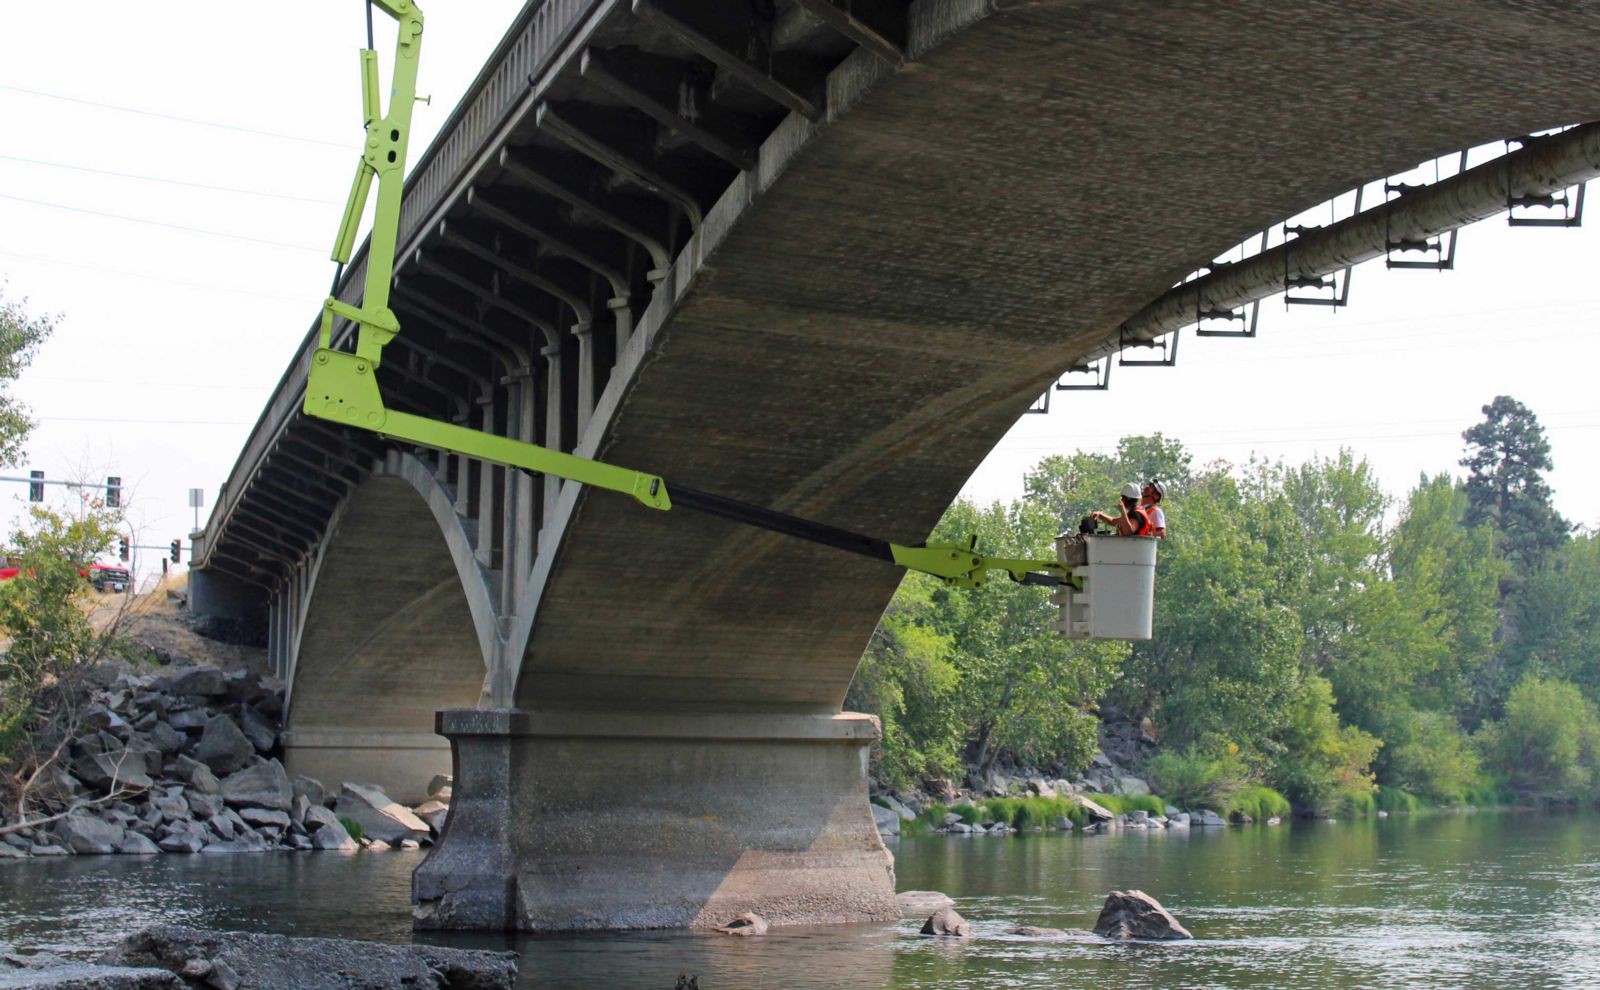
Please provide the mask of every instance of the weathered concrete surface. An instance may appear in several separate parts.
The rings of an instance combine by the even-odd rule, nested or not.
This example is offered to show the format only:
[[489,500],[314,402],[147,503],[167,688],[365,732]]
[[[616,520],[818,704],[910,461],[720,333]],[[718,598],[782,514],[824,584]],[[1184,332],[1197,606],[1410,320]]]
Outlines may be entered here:
[[456,748],[455,798],[446,830],[415,876],[416,925],[420,929],[503,928],[529,931],[677,927],[713,928],[744,912],[758,914],[774,925],[898,919],[891,860],[872,823],[866,796],[866,748],[878,735],[877,720],[867,716],[644,716],[482,710],[441,712],[441,728]]
[[511,990],[517,974],[513,953],[454,949],[423,945],[396,945],[350,940],[215,931],[174,926],[156,926],[128,936],[102,960],[115,965],[161,968],[191,976],[201,985],[223,986],[215,977],[220,971],[231,973],[234,985],[251,990],[303,990],[314,987],[330,990]]
[[[765,144],[760,169],[735,181],[673,273],[683,292],[668,320],[661,298],[642,321],[648,354],[622,393],[601,403],[612,412],[593,448],[606,460],[648,469],[702,488],[903,542],[920,541],[995,441],[1059,372],[1184,274],[1256,231],[1364,181],[1466,145],[1600,115],[1600,80],[1589,57],[1600,35],[1600,7],[1458,2],[1419,6],[1333,2],[1305,5],[1197,2],[979,4],[947,2],[912,7],[915,64],[896,74],[868,60],[843,64],[830,82],[831,121],[816,127],[790,117]],[[578,507],[545,578],[517,697],[521,706],[836,711],[870,633],[901,575],[898,569],[718,521],[642,511],[626,498],[589,492]]]
[[448,744],[431,733],[434,711],[441,706],[478,704],[485,676],[484,658],[454,557],[433,512],[411,483],[398,477],[376,476],[360,487],[333,523],[305,615],[296,664],[292,673],[284,745],[288,771],[322,780],[354,780],[375,782],[399,800],[422,800],[421,791],[433,774],[449,772]]

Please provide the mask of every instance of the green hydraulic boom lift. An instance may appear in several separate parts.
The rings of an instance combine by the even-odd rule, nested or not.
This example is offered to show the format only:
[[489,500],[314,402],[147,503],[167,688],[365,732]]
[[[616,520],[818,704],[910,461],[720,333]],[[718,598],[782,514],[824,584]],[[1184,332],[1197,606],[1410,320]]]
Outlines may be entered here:
[[[384,349],[402,329],[388,304],[398,235],[404,173],[424,25],[423,11],[411,0],[371,0],[368,4],[368,44],[360,53],[366,140],[332,254],[338,266],[334,290],[354,248],[358,227],[374,178],[378,188],[361,305],[351,306],[330,295],[323,305],[318,347],[313,356],[303,408],[308,415],[413,444],[626,494],[652,510],[687,508],[881,560],[938,577],[948,584],[977,589],[997,571],[1020,583],[1083,588],[1083,581],[1068,565],[1056,561],[992,557],[977,553],[975,536],[964,543],[905,546],[670,483],[659,476],[385,408],[375,376]],[[398,41],[386,116],[382,112],[377,55],[372,41],[372,8],[376,6],[398,22]],[[333,330],[336,316],[352,322],[358,328],[354,352],[334,349]]]

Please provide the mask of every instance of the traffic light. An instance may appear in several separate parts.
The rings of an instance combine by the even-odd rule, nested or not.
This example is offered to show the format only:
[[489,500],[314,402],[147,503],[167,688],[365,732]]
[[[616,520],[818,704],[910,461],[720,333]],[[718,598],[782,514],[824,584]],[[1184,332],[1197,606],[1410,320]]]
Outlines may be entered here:
[[107,476],[106,481],[106,487],[105,506],[109,508],[120,508],[121,480],[119,476]]
[[175,564],[180,562],[181,546],[181,541],[177,539],[170,542],[170,561]]
[[119,537],[119,549],[118,554],[121,561],[126,562],[130,560],[130,540],[126,537]]
[[44,498],[44,479],[45,475],[42,470],[30,470],[29,502],[42,502]]

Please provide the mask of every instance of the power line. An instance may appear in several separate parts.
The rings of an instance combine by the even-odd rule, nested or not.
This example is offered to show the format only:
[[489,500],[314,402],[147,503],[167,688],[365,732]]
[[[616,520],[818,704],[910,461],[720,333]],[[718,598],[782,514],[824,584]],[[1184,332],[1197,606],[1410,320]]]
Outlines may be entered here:
[[0,256],[16,258],[35,262],[132,278],[142,281],[156,282],[211,291],[229,295],[246,295],[289,302],[304,302],[306,297],[287,294],[223,286],[207,283],[183,280],[59,259],[0,250]]
[[49,423],[117,423],[137,425],[227,426],[244,426],[251,425],[251,421],[227,421],[180,419],[133,419],[122,417],[71,417],[41,416],[38,421]]
[[9,155],[0,155],[1,160],[99,175],[133,179],[212,191],[246,195],[258,197],[317,204],[340,205],[336,200],[309,197],[224,186],[89,167]]
[[0,89],[46,99],[54,100],[193,125],[243,133],[280,140],[352,150],[353,144],[331,141],[207,120],[119,105],[0,83]]
[[94,210],[29,198],[0,193],[0,199],[4,199],[76,213],[148,225],[163,228],[273,246],[301,251],[323,253],[323,249],[305,245],[200,228]]

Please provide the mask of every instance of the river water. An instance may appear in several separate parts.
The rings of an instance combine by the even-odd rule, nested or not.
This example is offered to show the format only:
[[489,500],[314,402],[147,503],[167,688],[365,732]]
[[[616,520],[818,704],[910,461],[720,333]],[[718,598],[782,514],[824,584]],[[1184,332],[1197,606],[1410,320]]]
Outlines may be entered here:
[[[893,842],[900,889],[936,889],[951,894],[979,934],[967,940],[921,938],[918,919],[897,924],[787,929],[754,940],[677,932],[539,938],[455,937],[429,940],[465,947],[513,948],[521,953],[521,987],[671,988],[679,973],[696,974],[704,990],[858,987],[955,988],[1351,988],[1600,987],[1600,816],[1481,814],[1094,836],[1037,834],[1002,837],[927,837]],[[218,928],[408,941],[410,873],[419,853],[221,855],[81,858],[0,863],[0,944],[86,956],[140,925],[164,921]],[[1058,939],[1026,939],[1005,934],[1018,924],[1081,930],[1091,925],[1106,891],[1134,887],[1155,895],[1196,935],[1192,943],[1112,944],[1081,934]]]

